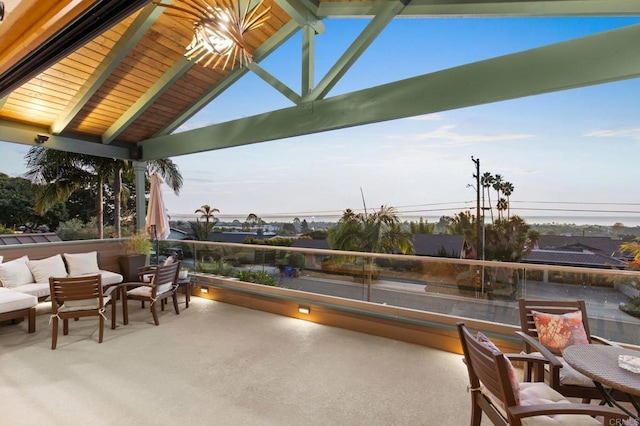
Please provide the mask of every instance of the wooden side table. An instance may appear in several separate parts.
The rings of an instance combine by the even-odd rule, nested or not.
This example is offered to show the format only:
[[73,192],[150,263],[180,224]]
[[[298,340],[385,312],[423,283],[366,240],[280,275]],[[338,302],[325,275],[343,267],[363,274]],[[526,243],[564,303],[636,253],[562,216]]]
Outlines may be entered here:
[[190,277],[189,277],[182,279],[178,279],[177,282],[179,288],[183,287],[185,291],[186,304],[185,308],[189,308],[190,297],[191,285],[190,281]]

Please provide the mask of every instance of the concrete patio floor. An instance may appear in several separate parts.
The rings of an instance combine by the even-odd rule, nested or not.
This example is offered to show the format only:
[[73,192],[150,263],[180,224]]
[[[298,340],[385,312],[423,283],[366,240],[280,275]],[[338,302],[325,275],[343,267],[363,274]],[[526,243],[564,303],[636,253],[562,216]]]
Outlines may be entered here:
[[130,323],[124,327],[119,316],[117,330],[111,330],[107,320],[103,344],[98,344],[97,319],[86,318],[70,323],[70,334],[64,337],[60,331],[57,350],[51,351],[51,327],[46,306],[40,306],[36,334],[28,334],[26,322],[0,327],[0,407],[3,425],[148,425],[181,423],[191,425],[464,425],[469,423],[470,405],[465,367],[458,355],[426,347],[308,322],[199,298],[192,298],[188,310],[182,302],[180,316],[168,309],[160,314],[160,326],[154,326],[148,310],[133,302],[129,303]]

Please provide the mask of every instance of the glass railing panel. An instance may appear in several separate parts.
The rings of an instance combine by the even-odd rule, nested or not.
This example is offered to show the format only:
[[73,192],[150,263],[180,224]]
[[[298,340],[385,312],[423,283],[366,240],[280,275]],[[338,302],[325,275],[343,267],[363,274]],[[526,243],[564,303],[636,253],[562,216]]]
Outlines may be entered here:
[[621,304],[629,304],[640,278],[639,272],[524,264],[413,256],[387,255],[289,248],[283,247],[189,241],[167,241],[163,249],[180,247],[183,255],[183,264],[200,273],[236,277],[246,281],[278,286],[302,291],[461,317],[519,326],[518,299],[582,299],[586,301],[590,322],[591,333],[616,341],[640,345],[640,319],[620,309]]
[[635,283],[639,282],[637,273],[632,271],[598,270],[590,270],[586,268],[559,268],[543,270],[527,270],[527,279],[524,283],[522,290],[522,297],[547,300],[562,299],[572,299],[585,300],[589,321],[589,325],[591,334],[603,337],[609,340],[640,345],[640,320],[631,312],[627,312],[626,307],[637,293],[635,289]]

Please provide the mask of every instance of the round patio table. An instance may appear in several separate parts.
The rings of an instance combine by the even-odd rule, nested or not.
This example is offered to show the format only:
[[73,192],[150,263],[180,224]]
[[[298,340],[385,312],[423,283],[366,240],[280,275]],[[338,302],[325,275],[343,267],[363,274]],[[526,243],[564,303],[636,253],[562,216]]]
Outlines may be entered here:
[[[563,349],[562,358],[573,368],[591,379],[603,395],[604,399],[609,405],[617,407],[640,422],[640,404],[635,397],[640,397],[640,374],[629,371],[619,366],[618,361],[619,355],[628,355],[640,357],[640,352],[622,347],[596,344],[587,344],[583,345],[573,345]],[[615,400],[605,386],[625,393],[635,408],[636,413],[631,412]]]

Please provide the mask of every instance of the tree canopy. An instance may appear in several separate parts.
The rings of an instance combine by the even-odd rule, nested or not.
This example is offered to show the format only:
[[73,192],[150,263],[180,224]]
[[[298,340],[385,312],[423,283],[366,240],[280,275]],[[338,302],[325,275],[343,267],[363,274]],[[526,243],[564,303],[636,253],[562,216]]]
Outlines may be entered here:
[[410,233],[404,230],[393,207],[381,206],[380,210],[370,214],[364,213],[355,214],[351,209],[347,209],[337,224],[329,229],[328,240],[331,247],[336,250],[357,251],[376,253],[394,253],[397,249],[404,254],[411,254],[415,251]]

